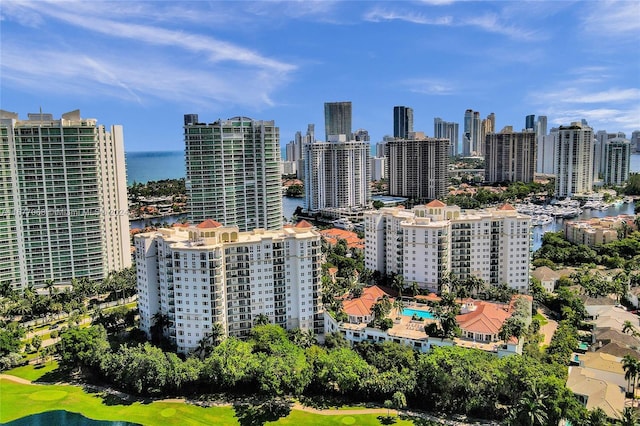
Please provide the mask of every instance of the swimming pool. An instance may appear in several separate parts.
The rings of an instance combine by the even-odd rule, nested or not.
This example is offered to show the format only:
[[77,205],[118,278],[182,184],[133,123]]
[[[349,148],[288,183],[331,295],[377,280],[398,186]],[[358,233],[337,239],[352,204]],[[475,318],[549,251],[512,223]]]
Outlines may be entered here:
[[402,312],[403,315],[412,317],[415,313],[419,318],[424,319],[435,319],[435,317],[430,311],[420,310],[408,308],[404,308]]

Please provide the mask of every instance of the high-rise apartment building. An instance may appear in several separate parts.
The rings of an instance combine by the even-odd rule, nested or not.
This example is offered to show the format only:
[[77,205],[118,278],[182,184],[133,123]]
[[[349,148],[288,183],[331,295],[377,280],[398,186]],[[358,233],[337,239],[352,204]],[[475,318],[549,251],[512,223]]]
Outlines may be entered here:
[[296,132],[294,140],[289,142],[286,146],[285,152],[286,154],[286,160],[295,162],[304,159],[304,146],[315,141],[315,124],[309,124],[305,135],[304,136],[300,130]]
[[609,140],[605,143],[604,156],[604,169],[603,180],[605,185],[621,186],[628,180],[630,169],[631,142],[624,138],[614,138]]
[[296,170],[295,172],[298,179],[302,179],[304,176],[304,157],[305,147],[307,144],[315,142],[315,124],[308,124],[307,132],[304,136],[300,131],[296,132],[294,141],[287,144],[285,152],[287,161],[295,163],[292,167]]
[[531,217],[518,213],[511,205],[481,210],[462,210],[457,206],[448,206],[437,199],[426,205],[417,206],[410,210],[395,207],[365,212],[365,265],[368,269],[388,274],[402,274],[406,282],[416,282],[420,287],[435,291],[442,291],[440,287],[444,277],[449,273],[463,280],[472,275],[482,279],[488,284],[495,286],[505,283],[510,287],[520,292],[527,292],[529,283],[530,237]]
[[557,141],[555,145],[555,163],[554,172],[556,176],[555,185],[555,196],[559,198],[571,197],[575,194],[591,193],[593,185],[593,162],[594,152],[593,129],[584,124],[577,121],[568,126],[560,126]]
[[5,213],[0,219],[0,282],[9,281],[15,289],[22,289],[29,285],[40,287],[48,280],[60,283],[82,278],[99,281],[112,271],[117,271],[131,266],[126,176],[122,126],[99,126],[96,119],[81,118],[79,109],[62,115],[61,119],[54,119],[52,114],[41,113],[29,114],[27,120],[20,120],[17,114],[0,110],[0,165],[0,207]]
[[393,196],[399,196],[422,201],[436,199],[445,195],[448,181],[449,139],[438,139],[425,137],[421,131],[410,134],[408,139],[399,139],[387,142],[387,159],[389,194]]
[[362,209],[368,206],[370,195],[370,146],[368,142],[348,141],[345,135],[331,136],[329,142],[318,142],[306,145],[305,163],[304,161],[305,180],[306,210],[311,213],[322,212],[331,215],[339,215],[348,211]]
[[179,351],[185,353],[194,350],[200,341],[209,335],[215,322],[221,324],[225,335],[243,338],[248,336],[257,315],[266,315],[271,322],[288,329],[299,328],[321,334],[323,325],[321,306],[321,235],[304,221],[293,227],[267,231],[259,229],[249,232],[239,232],[238,226],[226,226],[209,219],[195,226],[177,227],[136,235],[135,240],[138,281],[138,304],[140,315],[140,328],[149,335],[157,314],[165,315],[168,321],[166,335]]
[[364,142],[370,142],[370,137],[369,132],[365,129],[360,128],[356,130],[353,134],[353,138],[355,141]]
[[534,114],[530,114],[532,115],[527,115],[525,118],[525,125],[524,129],[527,130],[531,130],[535,131],[535,123],[536,123]]
[[606,166],[605,159],[605,147],[607,142],[614,139],[619,138],[626,139],[626,135],[622,132],[614,133],[610,133],[600,130],[595,135],[594,156],[593,160],[594,172],[594,180],[598,179],[604,175]]
[[463,156],[478,155],[482,155],[483,142],[481,141],[482,127],[479,112],[469,109],[465,111],[464,120],[463,143]]
[[538,138],[547,134],[547,116],[539,116],[536,122],[535,129]]
[[414,120],[413,115],[413,109],[409,107],[403,106],[395,106],[393,110],[393,115],[394,131],[393,136],[396,138],[406,139],[409,137],[409,133],[413,132],[413,124]]
[[208,219],[213,219],[228,226],[235,225],[242,231],[248,231],[256,228],[273,229],[280,229],[283,223],[280,160],[279,130],[273,121],[257,121],[250,118],[238,116],[225,120],[221,120],[211,123],[188,123],[184,128],[186,163],[186,183],[188,199],[189,217],[190,222],[198,223]]
[[640,130],[637,130],[632,132],[631,140],[632,150],[632,151],[635,150],[636,152],[640,152]]
[[460,153],[459,146],[459,124],[454,122],[449,122],[445,121],[438,117],[434,118],[434,137],[438,139],[448,139],[450,142],[450,149],[449,156],[455,156]]
[[345,135],[348,141],[352,138],[352,102],[329,102],[324,104],[325,124],[325,141],[329,141],[330,136]]
[[384,157],[374,157],[370,159],[371,181],[379,181],[386,178],[386,171],[387,167],[386,166],[387,158],[383,156]]
[[539,136],[537,144],[536,164],[536,173],[547,174],[555,174],[555,147],[558,136],[558,129],[554,129],[547,135]]
[[512,126],[506,126],[500,133],[491,133],[487,135],[485,145],[485,181],[493,183],[496,182],[533,182],[536,165],[536,133],[532,130],[526,130],[522,132],[514,132]]
[[488,134],[496,132],[495,125],[495,115],[496,114],[492,113],[487,116],[487,118],[482,120],[481,125],[481,132],[479,142],[480,152],[476,155],[484,155],[484,150],[486,138]]

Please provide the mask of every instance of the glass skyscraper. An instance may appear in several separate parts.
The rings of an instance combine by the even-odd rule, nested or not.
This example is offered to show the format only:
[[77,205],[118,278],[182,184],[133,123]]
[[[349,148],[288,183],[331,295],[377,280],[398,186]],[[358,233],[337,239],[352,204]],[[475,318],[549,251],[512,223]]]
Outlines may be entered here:
[[208,219],[213,219],[227,226],[236,225],[243,231],[251,231],[256,228],[279,229],[283,226],[280,163],[280,153],[279,130],[273,121],[257,121],[250,118],[237,116],[226,120],[220,120],[210,124],[189,122],[184,128],[186,163],[186,184],[188,197],[189,219],[192,223],[198,223]]

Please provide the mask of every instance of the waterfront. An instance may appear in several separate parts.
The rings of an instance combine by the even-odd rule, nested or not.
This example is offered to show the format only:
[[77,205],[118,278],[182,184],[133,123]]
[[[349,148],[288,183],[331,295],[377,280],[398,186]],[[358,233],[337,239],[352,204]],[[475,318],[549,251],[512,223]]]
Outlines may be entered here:
[[562,230],[565,222],[570,221],[583,220],[596,217],[615,216],[623,214],[628,214],[633,215],[635,207],[634,203],[625,203],[621,204],[615,204],[605,210],[584,209],[578,217],[569,219],[557,218],[552,222],[546,225],[533,227],[533,239],[532,244],[534,252],[541,247],[542,241],[542,235],[547,232],[556,232]]
[[[158,152],[126,152],[127,185],[131,185],[134,181],[138,183],[145,183],[151,180],[176,179],[185,177],[185,162],[184,151],[160,151]],[[630,161],[630,172],[640,172],[640,154],[632,154]],[[288,219],[290,215],[285,214]]]

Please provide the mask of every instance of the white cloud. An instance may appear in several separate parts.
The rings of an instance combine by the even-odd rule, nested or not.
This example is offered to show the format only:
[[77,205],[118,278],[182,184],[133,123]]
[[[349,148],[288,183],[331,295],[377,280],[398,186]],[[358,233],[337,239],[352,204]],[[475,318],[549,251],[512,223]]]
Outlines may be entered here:
[[640,2],[634,0],[629,1],[602,1],[584,2],[585,10],[587,11],[583,17],[583,28],[590,32],[595,31],[599,37],[605,37],[630,33],[635,36],[635,39],[640,39],[638,31],[640,31]]
[[528,40],[536,40],[545,38],[547,37],[536,30],[531,30],[516,26],[509,20],[505,20],[496,14],[486,14],[466,16],[462,15],[458,16],[445,15],[439,16],[431,16],[415,10],[404,10],[376,7],[365,13],[363,19],[371,22],[392,21],[397,20],[422,25],[448,26],[463,27],[475,27],[490,33],[501,34],[513,39]]
[[278,88],[282,80],[272,78],[271,72],[219,67],[194,67],[187,63],[183,66],[180,61],[169,63],[165,60],[145,55],[125,58],[107,55],[89,57],[74,51],[57,51],[28,46],[29,55],[24,56],[25,47],[3,46],[2,57],[2,80],[26,91],[93,97],[100,95],[146,104],[156,99],[185,104],[200,104],[209,107],[213,104],[228,104],[249,106],[255,108],[261,105],[272,105],[271,93]]
[[450,95],[455,93],[456,89],[452,83],[444,81],[444,80],[428,78],[419,78],[415,79],[409,79],[401,82],[401,85],[406,86],[410,92],[431,95]]
[[199,34],[162,28],[154,26],[97,18],[95,13],[87,14],[80,14],[76,11],[68,12],[61,8],[49,7],[39,7],[35,4],[39,13],[80,28],[116,38],[130,39],[152,45],[177,47],[184,50],[207,54],[208,60],[213,62],[224,61],[234,62],[271,70],[275,72],[282,73],[293,71],[296,66],[263,56],[256,52],[238,45]]
[[368,21],[375,22],[398,20],[419,24],[428,25],[450,25],[452,22],[452,16],[444,16],[433,18],[428,17],[423,14],[419,13],[404,12],[388,10],[376,8],[371,10],[364,15],[364,19]]

